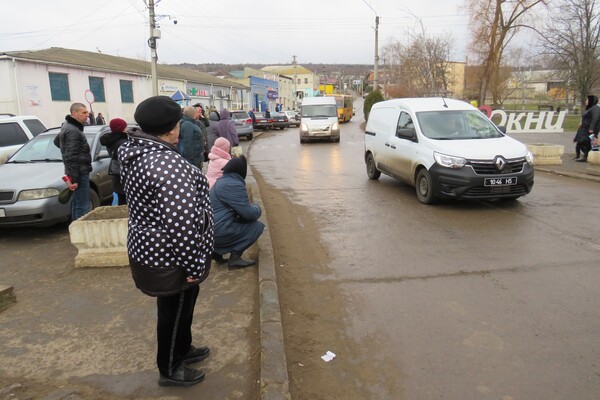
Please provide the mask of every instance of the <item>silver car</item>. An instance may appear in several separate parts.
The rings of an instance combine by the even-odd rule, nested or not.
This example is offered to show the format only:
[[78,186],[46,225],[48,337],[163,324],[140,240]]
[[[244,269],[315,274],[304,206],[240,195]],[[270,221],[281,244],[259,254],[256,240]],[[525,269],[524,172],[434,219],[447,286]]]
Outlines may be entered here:
[[231,111],[231,118],[234,122],[236,127],[236,131],[239,138],[245,137],[248,141],[253,139],[253,131],[254,131],[252,118],[250,116],[246,111]]
[[[47,226],[67,221],[71,218],[71,203],[61,204],[58,200],[58,194],[67,187],[62,178],[64,174],[64,167],[60,150],[54,145],[53,140],[59,132],[60,128],[53,128],[37,136],[24,145],[4,164],[0,165],[0,227],[25,226]],[[92,157],[92,171],[90,175],[90,201],[92,210],[103,203],[109,202],[112,197],[112,180],[108,173],[110,158],[107,149],[99,143],[100,136],[111,129],[107,126],[85,126],[84,132],[90,146]]]

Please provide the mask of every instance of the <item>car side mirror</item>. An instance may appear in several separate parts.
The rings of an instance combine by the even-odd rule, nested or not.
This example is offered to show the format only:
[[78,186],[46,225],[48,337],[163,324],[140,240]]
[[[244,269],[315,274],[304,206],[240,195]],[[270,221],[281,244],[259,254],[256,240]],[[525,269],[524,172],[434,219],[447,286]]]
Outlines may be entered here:
[[417,141],[416,131],[415,128],[406,128],[402,129],[398,129],[396,135],[401,138],[413,141]]

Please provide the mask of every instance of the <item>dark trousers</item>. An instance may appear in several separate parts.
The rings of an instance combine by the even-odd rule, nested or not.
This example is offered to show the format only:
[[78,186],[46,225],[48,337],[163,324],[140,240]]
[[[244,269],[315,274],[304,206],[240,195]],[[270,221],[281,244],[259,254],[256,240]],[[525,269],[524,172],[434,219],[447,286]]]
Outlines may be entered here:
[[582,154],[582,158],[586,158],[587,159],[588,154],[591,149],[591,141],[589,140],[582,142],[579,143],[579,148]]
[[157,360],[158,368],[162,376],[170,376],[181,364],[184,357],[189,351],[192,341],[191,327],[192,323],[195,304],[199,293],[199,285],[195,285],[189,289],[175,295],[157,298],[157,339],[158,343]]

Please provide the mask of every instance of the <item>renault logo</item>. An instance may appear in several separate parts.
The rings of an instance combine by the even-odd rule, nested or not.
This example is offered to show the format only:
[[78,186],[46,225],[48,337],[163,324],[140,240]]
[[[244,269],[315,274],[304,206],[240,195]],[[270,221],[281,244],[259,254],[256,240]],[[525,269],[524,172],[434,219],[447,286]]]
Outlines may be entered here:
[[499,172],[502,172],[506,166],[507,164],[507,162],[505,158],[501,156],[496,156],[494,160],[494,164],[496,168]]

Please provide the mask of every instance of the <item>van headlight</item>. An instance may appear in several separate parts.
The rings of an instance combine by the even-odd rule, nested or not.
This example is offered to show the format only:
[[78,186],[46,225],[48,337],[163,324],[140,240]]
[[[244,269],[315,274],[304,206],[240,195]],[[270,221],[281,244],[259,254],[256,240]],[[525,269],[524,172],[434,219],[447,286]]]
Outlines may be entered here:
[[531,166],[533,166],[534,157],[532,153],[529,150],[526,156],[526,159],[527,163]]
[[336,122],[332,125],[332,131],[336,131],[339,130],[339,124],[340,123]]
[[434,152],[434,158],[436,162],[440,165],[444,167],[456,169],[462,168],[466,163],[466,159],[459,157],[457,157],[446,155],[440,153]]
[[308,127],[306,123],[301,123],[300,128],[300,132],[308,132]]
[[54,188],[45,188],[43,189],[37,189],[25,190],[20,192],[18,197],[18,201],[30,200],[34,200],[47,198],[56,196],[60,195],[58,189]]

